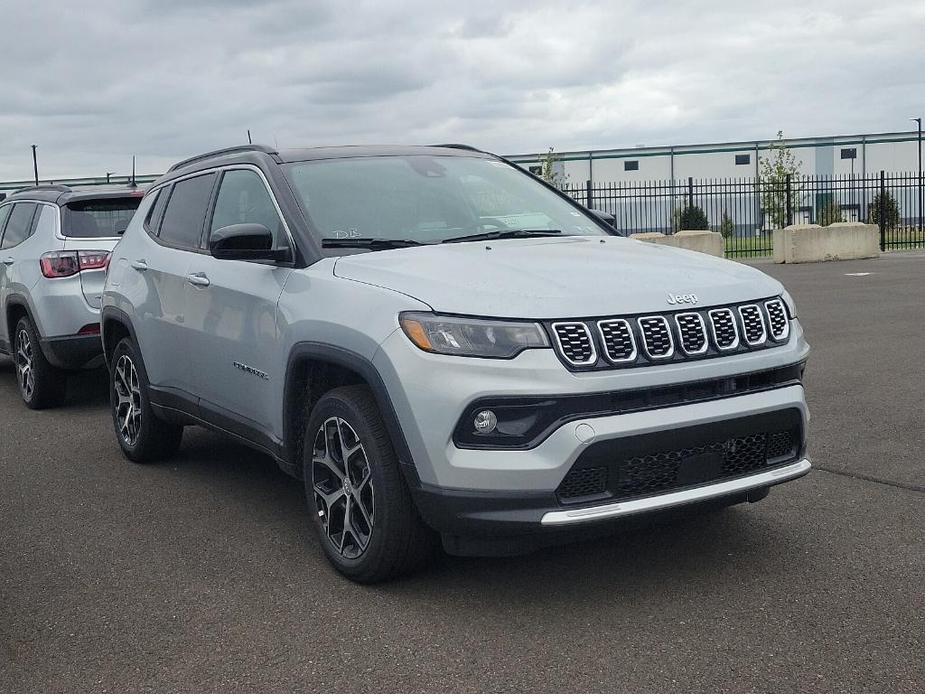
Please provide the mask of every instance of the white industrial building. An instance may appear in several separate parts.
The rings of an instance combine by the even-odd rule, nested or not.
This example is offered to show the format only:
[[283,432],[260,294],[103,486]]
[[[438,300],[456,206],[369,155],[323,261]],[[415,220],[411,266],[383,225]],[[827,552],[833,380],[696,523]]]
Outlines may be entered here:
[[[733,178],[753,177],[758,174],[758,158],[766,156],[772,141],[761,140],[684,145],[556,152],[556,169],[565,176],[565,182],[572,186],[582,185],[590,180],[594,183],[637,181]],[[877,174],[882,170],[889,172],[918,172],[918,131],[786,139],[785,143],[802,163],[801,173],[815,176],[852,175],[860,176]],[[538,174],[542,153],[510,155],[509,159]]]

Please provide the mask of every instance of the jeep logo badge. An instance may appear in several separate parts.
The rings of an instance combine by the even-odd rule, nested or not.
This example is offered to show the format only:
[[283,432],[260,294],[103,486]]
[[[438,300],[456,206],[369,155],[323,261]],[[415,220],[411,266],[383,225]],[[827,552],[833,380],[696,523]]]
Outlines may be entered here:
[[694,305],[694,304],[698,303],[698,297],[694,294],[686,294],[682,295],[672,294],[668,294],[667,303],[671,305],[688,304]]

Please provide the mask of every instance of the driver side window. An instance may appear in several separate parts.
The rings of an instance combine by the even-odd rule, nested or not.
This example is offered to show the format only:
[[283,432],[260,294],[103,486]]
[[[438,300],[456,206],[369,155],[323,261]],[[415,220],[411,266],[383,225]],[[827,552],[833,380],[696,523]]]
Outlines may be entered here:
[[261,177],[253,170],[231,170],[224,173],[216,200],[210,228],[210,233],[223,227],[236,224],[251,223],[261,224],[272,232],[274,240],[274,248],[281,249],[289,246],[284,227],[268,190]]

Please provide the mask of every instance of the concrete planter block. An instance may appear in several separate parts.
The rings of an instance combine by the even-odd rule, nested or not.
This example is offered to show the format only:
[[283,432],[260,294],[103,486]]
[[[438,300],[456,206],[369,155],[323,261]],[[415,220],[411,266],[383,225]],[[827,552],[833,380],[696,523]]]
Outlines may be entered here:
[[836,223],[826,227],[815,225],[794,225],[773,231],[773,260],[778,263],[800,263],[869,258],[880,257],[879,243],[880,233],[877,225],[850,222],[848,223]]
[[633,234],[629,237],[642,241],[702,252],[722,258],[724,254],[724,242],[721,234],[707,230],[683,230],[671,235],[667,235],[655,232],[650,232]]

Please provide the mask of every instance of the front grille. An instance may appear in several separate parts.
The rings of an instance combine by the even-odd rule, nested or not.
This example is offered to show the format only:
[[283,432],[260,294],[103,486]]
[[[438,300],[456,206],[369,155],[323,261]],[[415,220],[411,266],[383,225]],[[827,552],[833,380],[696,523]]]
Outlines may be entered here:
[[765,307],[768,313],[770,330],[771,336],[776,340],[785,340],[789,335],[789,321],[783,303],[779,298],[765,303]]
[[603,467],[586,468],[569,471],[557,491],[560,500],[564,503],[589,500],[589,497],[599,497],[606,493],[607,469]]
[[662,313],[578,319],[551,320],[544,323],[559,357],[569,370],[578,371],[637,367],[716,357],[778,347],[787,342],[790,336],[790,319],[781,298],[775,297],[744,303],[698,309],[693,307]]
[[638,319],[639,326],[642,333],[644,348],[649,357],[655,359],[663,359],[671,357],[674,351],[672,337],[668,322],[663,316],[649,316]]
[[557,491],[561,503],[574,503],[578,500],[607,499],[623,500],[666,493],[752,474],[777,466],[788,464],[797,458],[802,446],[802,418],[798,410],[785,410],[728,421],[599,442],[590,445],[578,458]]
[[676,316],[675,319],[681,339],[681,346],[685,353],[689,355],[695,355],[704,353],[708,347],[706,331],[703,319],[698,313],[684,313]]
[[739,343],[738,329],[736,323],[734,315],[731,309],[725,308],[708,311],[712,329],[714,341],[719,350],[730,350],[736,348]]
[[619,363],[634,360],[638,354],[630,325],[627,320],[619,319],[607,321],[599,321],[597,325],[603,343],[605,356],[612,362]]
[[766,341],[766,334],[764,320],[760,308],[756,305],[752,304],[738,308],[743,324],[745,341],[750,345],[758,345]]
[[561,353],[569,363],[576,366],[592,364],[596,361],[596,354],[589,330],[584,323],[555,323],[553,327]]

